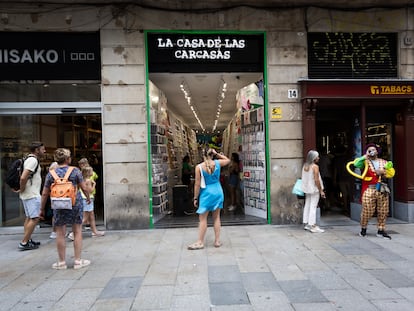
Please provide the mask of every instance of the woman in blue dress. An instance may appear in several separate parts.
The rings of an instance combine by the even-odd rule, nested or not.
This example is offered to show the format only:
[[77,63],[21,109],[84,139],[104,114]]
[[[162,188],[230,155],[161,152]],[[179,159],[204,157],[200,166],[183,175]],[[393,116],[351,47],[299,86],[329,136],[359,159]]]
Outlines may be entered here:
[[204,161],[196,166],[195,173],[194,196],[194,206],[198,208],[196,212],[199,214],[199,228],[198,241],[188,246],[189,251],[190,250],[204,249],[204,241],[207,228],[207,218],[210,211],[212,213],[215,237],[214,247],[221,247],[220,236],[221,223],[220,218],[220,210],[223,208],[224,196],[223,190],[220,181],[220,175],[221,167],[228,165],[231,160],[224,155],[217,153],[214,149],[210,149],[203,154]]

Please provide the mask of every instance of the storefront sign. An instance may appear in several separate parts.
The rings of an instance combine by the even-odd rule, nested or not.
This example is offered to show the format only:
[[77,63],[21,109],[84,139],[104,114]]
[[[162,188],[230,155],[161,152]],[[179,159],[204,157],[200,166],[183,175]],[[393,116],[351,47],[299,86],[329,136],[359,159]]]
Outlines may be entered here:
[[263,71],[263,35],[219,34],[168,33],[148,33],[147,37],[148,47],[149,71],[152,72],[259,72]]
[[371,85],[370,89],[372,95],[414,95],[414,86],[412,85]]
[[301,82],[302,88],[301,94],[303,98],[412,98],[414,94],[414,81],[400,82],[402,81],[388,82],[379,82],[373,83],[368,81],[360,82],[351,81],[347,83],[343,81],[339,82],[323,81],[316,81],[309,80]]
[[101,80],[101,75],[100,46],[99,33],[81,33],[11,32],[0,32],[0,80]]
[[309,78],[313,79],[322,78],[366,79],[383,78],[397,78],[397,54],[398,40],[397,33],[308,33],[308,42],[309,52],[308,54]]

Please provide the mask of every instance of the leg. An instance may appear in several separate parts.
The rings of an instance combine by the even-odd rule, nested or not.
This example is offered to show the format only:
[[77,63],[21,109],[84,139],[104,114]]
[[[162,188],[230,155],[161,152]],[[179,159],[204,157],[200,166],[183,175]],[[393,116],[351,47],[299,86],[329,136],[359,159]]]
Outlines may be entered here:
[[25,219],[24,230],[24,236],[22,242],[22,244],[24,244],[28,242],[31,238],[33,232],[35,228],[39,221],[39,218],[35,218],[31,219],[32,218],[27,218]]
[[90,213],[86,211],[84,211],[83,214],[83,220],[82,225],[90,224]]
[[203,245],[204,245],[205,236],[207,228],[207,219],[209,212],[205,212],[207,213],[201,214],[199,216],[199,231],[198,240],[197,242]]
[[24,234],[23,239],[21,243],[26,244],[31,238],[33,232],[35,228],[39,221],[40,209],[40,197],[30,199],[26,200],[22,200],[26,216],[24,224]]
[[378,193],[377,210],[377,219],[378,225],[377,223],[378,229],[379,231],[383,231],[385,230],[386,220],[388,215],[389,209],[389,198],[387,194],[380,193],[379,195]]
[[75,261],[79,261],[81,259],[82,241],[82,225],[80,224],[73,224],[72,227],[73,232],[74,236],[74,255]]
[[87,266],[91,263],[90,261],[85,259],[81,259],[82,243],[82,230],[83,214],[79,213],[74,222],[72,225],[72,228],[74,236],[74,269],[80,269]]
[[205,235],[207,228],[207,221],[208,213],[210,212],[205,212],[204,214],[200,214],[199,217],[199,224],[198,228],[199,228],[198,238],[197,242],[194,243],[188,246],[188,249],[192,250],[205,248],[204,247],[204,243]]
[[371,218],[375,210],[376,204],[375,191],[377,190],[369,188],[363,193],[362,200],[362,207],[360,221],[361,226],[362,230],[367,228],[369,219]]
[[214,227],[215,239],[214,245],[215,247],[219,247],[221,246],[220,237],[221,224],[220,215],[221,209],[217,208],[212,214]]
[[305,204],[303,212],[303,222],[304,224],[308,224],[309,222],[309,215],[311,199],[311,195],[309,194],[305,194]]
[[65,262],[66,244],[65,238],[66,230],[66,225],[61,225],[63,226],[57,226],[55,227],[56,233],[56,243],[58,255],[59,262]]
[[92,232],[92,236],[95,237],[104,236],[104,233],[106,232],[100,231],[98,231],[96,227],[96,222],[95,217],[93,209],[90,213],[89,211],[89,221]]
[[316,224],[316,211],[318,204],[320,196],[319,193],[311,193],[313,194],[309,194],[310,198],[309,209],[308,224],[312,226]]
[[236,190],[234,186],[232,184],[230,187],[231,201],[231,205],[235,206],[236,204],[236,197],[235,190]]

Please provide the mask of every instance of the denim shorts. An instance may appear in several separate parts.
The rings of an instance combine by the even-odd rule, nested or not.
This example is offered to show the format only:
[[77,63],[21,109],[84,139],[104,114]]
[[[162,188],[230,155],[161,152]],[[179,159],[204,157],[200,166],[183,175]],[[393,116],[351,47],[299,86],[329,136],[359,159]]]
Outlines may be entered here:
[[92,197],[90,200],[90,203],[88,204],[86,199],[82,199],[83,211],[86,212],[92,212],[94,209],[94,201]]
[[39,196],[40,197],[36,197],[25,200],[22,200],[23,205],[25,212],[26,217],[29,218],[33,219],[34,218],[38,218],[40,214],[41,197]]

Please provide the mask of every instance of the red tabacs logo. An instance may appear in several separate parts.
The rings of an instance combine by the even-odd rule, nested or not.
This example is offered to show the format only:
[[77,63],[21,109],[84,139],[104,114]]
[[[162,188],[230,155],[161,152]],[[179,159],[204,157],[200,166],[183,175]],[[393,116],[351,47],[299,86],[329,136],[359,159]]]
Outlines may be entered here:
[[371,84],[370,89],[372,95],[409,95],[414,94],[414,89],[413,85],[372,85]]

